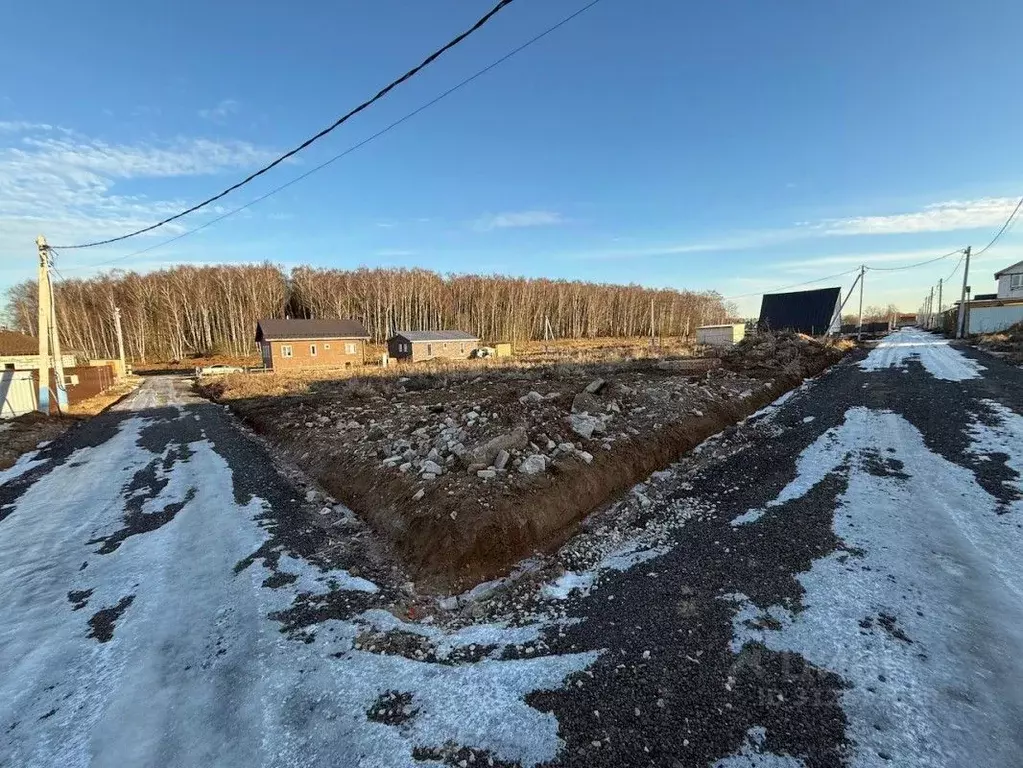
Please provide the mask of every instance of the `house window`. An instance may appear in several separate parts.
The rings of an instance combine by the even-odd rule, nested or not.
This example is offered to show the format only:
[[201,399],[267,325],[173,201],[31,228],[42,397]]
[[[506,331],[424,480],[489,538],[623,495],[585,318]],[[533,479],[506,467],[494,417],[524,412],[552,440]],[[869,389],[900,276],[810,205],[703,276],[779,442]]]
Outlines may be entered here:
[[464,354],[465,352],[465,343],[463,342],[461,343],[460,344],[460,354]]
[[1023,273],[1010,275],[1010,289],[1015,290],[1023,288]]
[[354,343],[345,343],[345,351],[347,355],[353,355],[357,354],[357,345]]
[[310,344],[309,353],[311,357],[313,357],[317,356],[317,349],[316,344]]
[[427,344],[427,356],[432,356],[432,344]]
[[291,358],[293,355],[292,345],[281,345],[281,353],[282,357],[287,358]]

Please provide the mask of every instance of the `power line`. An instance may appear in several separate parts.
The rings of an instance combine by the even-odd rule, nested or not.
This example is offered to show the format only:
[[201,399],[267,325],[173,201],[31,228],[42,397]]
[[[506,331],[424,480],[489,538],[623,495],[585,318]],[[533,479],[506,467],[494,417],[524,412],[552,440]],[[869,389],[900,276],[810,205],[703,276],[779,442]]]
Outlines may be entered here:
[[860,267],[858,267],[839,273],[804,282],[772,289],[765,291],[758,291],[741,295],[722,297],[722,301],[728,301],[760,295],[767,293],[773,293],[798,287],[817,283],[848,275],[859,271]]
[[949,275],[944,280],[945,283],[949,282],[956,273],[962,264],[966,257],[964,251],[960,259],[957,263],[955,267]]
[[1015,208],[1001,228],[998,232],[987,245],[977,252],[972,255],[975,257],[981,255],[993,246],[1007,230],[1023,206],[1023,196],[1015,207]]
[[211,197],[191,207],[154,224],[120,236],[103,240],[68,246],[59,246],[64,249],[79,249],[93,247],[118,242],[154,230],[204,207],[222,198],[259,177],[328,134],[353,117],[384,97],[392,90],[413,77],[445,53],[459,44],[481,28],[514,0],[501,0],[496,5],[467,30],[463,32],[424,59],[421,63],[387,85],[370,98],[340,117],[332,124],[245,178]]
[[179,234],[174,237],[123,256],[95,264],[72,267],[68,270],[92,269],[126,260],[165,246],[203,230],[225,219],[237,214],[299,182],[377,139],[446,98],[549,35],[598,4],[601,0],[592,0],[588,4],[533,37],[485,67],[451,87],[439,95],[369,136],[307,171],[250,201],[192,229]]
[[964,249],[958,249],[934,258],[911,264],[894,267],[872,267],[868,266],[867,269],[873,271],[899,271],[918,267],[937,262],[954,255],[964,253]]

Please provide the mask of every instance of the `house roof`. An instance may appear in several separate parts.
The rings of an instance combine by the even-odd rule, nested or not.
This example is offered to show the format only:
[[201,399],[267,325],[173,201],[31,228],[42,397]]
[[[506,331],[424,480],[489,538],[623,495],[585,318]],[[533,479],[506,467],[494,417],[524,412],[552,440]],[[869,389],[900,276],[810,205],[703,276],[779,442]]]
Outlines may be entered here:
[[5,329],[0,329],[0,356],[13,356],[38,355],[39,349],[39,343],[36,337],[30,336],[26,334]]
[[995,273],[994,277],[996,279],[1005,274],[1012,274],[1023,273],[1023,261],[1020,261],[1005,268]]
[[763,295],[758,325],[761,329],[772,330],[792,330],[811,335],[822,335],[827,333],[833,322],[841,293],[840,286],[813,290]]
[[286,340],[293,339],[343,339],[347,338],[362,339],[370,338],[366,329],[359,321],[339,319],[262,319],[257,322],[256,341]]
[[467,332],[456,330],[438,330],[436,331],[397,331],[394,335],[395,337],[399,336],[411,342],[456,341],[478,341],[479,337]]

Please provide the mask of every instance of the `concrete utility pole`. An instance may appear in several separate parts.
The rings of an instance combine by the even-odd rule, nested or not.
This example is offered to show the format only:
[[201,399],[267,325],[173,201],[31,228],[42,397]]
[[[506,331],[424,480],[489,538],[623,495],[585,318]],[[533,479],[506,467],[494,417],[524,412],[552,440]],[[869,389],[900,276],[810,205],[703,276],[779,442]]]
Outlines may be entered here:
[[121,321],[121,311],[119,307],[114,307],[114,319],[120,363],[122,376],[126,375],[127,370],[124,351],[122,330]]
[[943,278],[939,278],[938,289],[938,313],[940,317],[943,309]]
[[62,358],[57,327],[57,321],[49,273],[50,261],[50,250],[44,236],[40,235],[36,241],[39,259],[38,282],[38,331],[39,357],[38,364],[39,378],[38,411],[45,414],[49,413],[51,391],[49,387],[50,357],[54,358],[54,377],[58,411],[62,412],[67,406],[67,396],[64,382]]
[[859,300],[858,323],[857,341],[862,341],[863,310],[863,288],[865,272],[865,266],[861,264],[861,268],[859,278]]
[[39,374],[37,410],[44,414],[49,414],[49,373],[50,305],[51,301],[48,275],[49,265],[49,249],[44,236],[40,235],[36,241],[39,259],[38,272],[38,370]]
[[971,252],[971,246],[967,246],[965,253],[965,260],[961,299],[959,307],[957,321],[956,338],[963,338],[966,331],[965,324],[966,314],[965,316],[968,286],[968,280]]
[[932,330],[934,323],[933,301],[934,299],[934,289],[932,285],[927,300],[927,328]]

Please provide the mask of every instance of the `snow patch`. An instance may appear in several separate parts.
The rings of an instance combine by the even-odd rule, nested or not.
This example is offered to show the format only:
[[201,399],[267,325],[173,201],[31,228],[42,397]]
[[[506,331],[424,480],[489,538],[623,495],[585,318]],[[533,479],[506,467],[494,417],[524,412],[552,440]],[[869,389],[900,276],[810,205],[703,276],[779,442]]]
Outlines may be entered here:
[[879,343],[859,365],[862,370],[871,372],[893,368],[904,368],[908,359],[918,360],[929,373],[937,379],[957,381],[979,378],[985,368],[950,345],[949,340],[914,329],[903,329],[888,336]]
[[1012,515],[998,515],[997,501],[977,483],[972,472],[929,451],[919,431],[899,415],[855,407],[847,412],[844,424],[821,437],[800,456],[800,474],[778,498],[792,499],[841,466],[844,456],[869,451],[903,462],[898,476],[881,477],[850,461],[848,486],[836,509],[834,531],[848,546],[816,561],[799,579],[805,591],[800,612],[773,605],[766,611],[782,628],[767,629],[774,622],[752,621],[766,612],[747,602],[735,616],[733,651],[754,639],[774,650],[798,652],[816,666],[833,670],[852,684],[840,694],[849,720],[849,736],[856,745],[853,766],[880,765],[882,752],[901,764],[934,767],[952,765],[1017,766],[1023,698],[1018,683],[1017,660],[1023,656],[1023,533]]
[[608,570],[625,571],[638,564],[648,561],[669,551],[668,547],[657,547],[636,551],[635,547],[642,545],[634,542],[606,556],[592,568],[583,572],[567,571],[555,581],[542,587],[541,594],[548,599],[559,600],[566,599],[572,592],[577,590],[583,595],[587,595],[602,572]]

